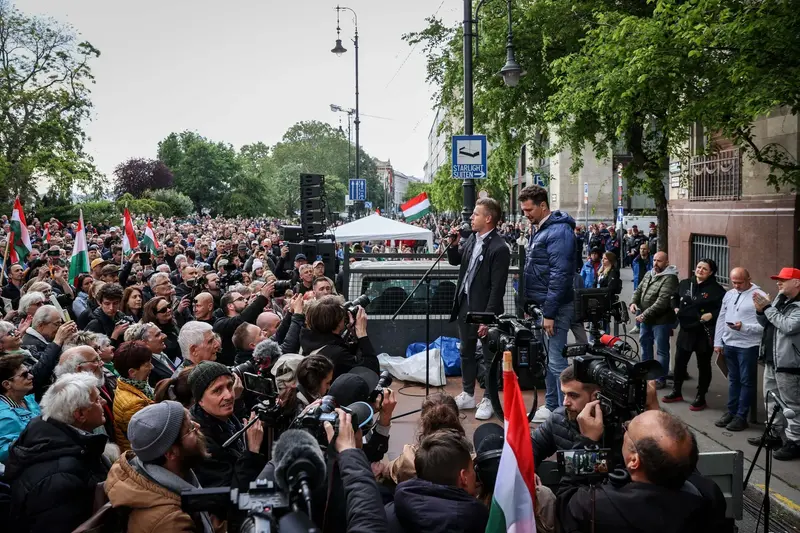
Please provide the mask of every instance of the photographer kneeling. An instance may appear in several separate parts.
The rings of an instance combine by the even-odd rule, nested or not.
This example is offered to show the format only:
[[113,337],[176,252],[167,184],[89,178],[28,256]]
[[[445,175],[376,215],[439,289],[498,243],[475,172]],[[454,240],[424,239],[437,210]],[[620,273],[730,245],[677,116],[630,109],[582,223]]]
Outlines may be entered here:
[[[704,496],[710,482],[694,473],[698,458],[697,444],[694,436],[680,419],[663,411],[646,411],[624,424],[625,431],[622,448],[624,470],[619,468],[606,482],[589,486],[584,482],[573,480],[562,485],[556,502],[558,519],[563,533],[592,531],[620,533],[648,531],[652,533],[686,533],[720,531],[720,511],[724,516],[724,507],[713,509],[710,500]],[[713,493],[719,493],[719,488],[711,487]]]
[[376,373],[380,373],[380,367],[375,350],[367,335],[367,315],[363,308],[359,306],[354,322],[356,342],[348,341],[353,336],[348,327],[352,316],[350,311],[344,307],[342,298],[337,296],[327,296],[310,303],[306,312],[306,327],[300,333],[300,343],[303,354],[318,354],[327,356],[334,364],[334,377],[347,373],[352,367],[365,366]]
[[[540,471],[540,464],[559,450],[582,449],[589,445],[600,445],[604,448],[610,448],[617,461],[622,457],[621,442],[604,442],[605,432],[602,413],[599,404],[595,397],[600,390],[598,385],[590,383],[582,383],[576,379],[574,365],[569,365],[560,375],[560,384],[564,399],[564,405],[556,409],[550,418],[536,428],[532,440],[536,468],[542,477],[545,472],[555,470],[555,463],[551,463],[552,469],[544,468]],[[658,410],[659,406],[654,382],[648,382],[646,410]],[[550,486],[555,484],[546,479],[544,483]]]

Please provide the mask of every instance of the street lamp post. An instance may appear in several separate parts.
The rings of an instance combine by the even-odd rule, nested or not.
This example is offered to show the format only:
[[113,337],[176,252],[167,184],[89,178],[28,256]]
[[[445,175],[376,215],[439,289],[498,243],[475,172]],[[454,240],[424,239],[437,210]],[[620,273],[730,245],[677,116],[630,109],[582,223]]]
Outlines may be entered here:
[[[473,53],[472,49],[473,43],[473,26],[478,23],[478,13],[487,0],[479,0],[474,18],[472,11],[472,0],[464,0],[463,42],[464,80],[464,135],[473,135]],[[519,63],[516,61],[513,46],[512,19],[512,0],[507,0],[508,22],[508,28],[506,50],[506,63],[499,73],[503,78],[505,85],[509,87],[515,87],[524,73]],[[464,221],[468,222],[476,201],[474,180],[463,180],[463,207],[462,216]]]
[[346,10],[352,12],[354,19],[354,36],[353,40],[355,59],[355,116],[354,120],[355,130],[355,178],[360,180],[360,125],[359,102],[359,53],[357,13],[351,8],[336,5],[337,17],[337,37],[335,47],[330,51],[339,56],[348,51],[341,45],[339,17],[341,11]]

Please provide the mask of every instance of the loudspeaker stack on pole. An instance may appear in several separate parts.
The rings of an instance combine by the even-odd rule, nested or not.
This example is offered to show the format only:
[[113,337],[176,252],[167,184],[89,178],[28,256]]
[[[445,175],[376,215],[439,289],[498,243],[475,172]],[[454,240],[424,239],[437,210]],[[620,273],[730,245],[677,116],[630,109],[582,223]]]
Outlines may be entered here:
[[325,214],[327,207],[325,199],[324,182],[324,176],[316,174],[301,174],[300,179],[301,195],[300,193],[301,211],[300,222],[302,234],[305,241],[318,240],[320,235],[326,231],[325,220]]

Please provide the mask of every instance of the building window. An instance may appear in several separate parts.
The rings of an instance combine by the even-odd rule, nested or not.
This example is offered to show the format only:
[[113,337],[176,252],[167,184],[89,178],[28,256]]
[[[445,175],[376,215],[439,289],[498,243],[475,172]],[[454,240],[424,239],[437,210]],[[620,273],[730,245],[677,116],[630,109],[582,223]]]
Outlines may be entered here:
[[712,259],[716,264],[718,270],[716,276],[719,283],[723,285],[730,286],[729,272],[730,274],[729,249],[727,237],[723,236],[705,235],[700,235],[694,234],[691,239],[691,267],[692,271],[699,261],[703,259]]
[[716,151],[715,154],[695,156],[691,158],[689,168],[689,201],[706,201],[737,200],[741,199],[741,154],[738,148]]

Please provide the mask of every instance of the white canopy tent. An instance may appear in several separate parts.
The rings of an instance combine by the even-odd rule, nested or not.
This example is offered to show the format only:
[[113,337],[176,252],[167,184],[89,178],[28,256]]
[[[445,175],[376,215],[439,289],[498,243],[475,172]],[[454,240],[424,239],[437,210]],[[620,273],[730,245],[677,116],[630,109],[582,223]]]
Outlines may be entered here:
[[335,238],[337,242],[381,241],[388,240],[394,241],[401,240],[426,240],[429,252],[433,250],[433,234],[430,230],[387,218],[376,213],[334,229]]

